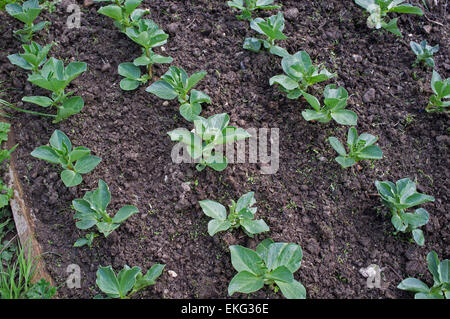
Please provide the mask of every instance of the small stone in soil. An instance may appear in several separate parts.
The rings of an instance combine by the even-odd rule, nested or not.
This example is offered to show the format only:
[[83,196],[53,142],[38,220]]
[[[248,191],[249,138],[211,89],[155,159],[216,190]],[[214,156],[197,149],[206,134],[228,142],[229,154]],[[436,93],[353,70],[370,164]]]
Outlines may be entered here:
[[375,94],[376,92],[374,88],[371,88],[365,92],[363,96],[363,101],[366,103],[370,103],[374,101],[375,99]]

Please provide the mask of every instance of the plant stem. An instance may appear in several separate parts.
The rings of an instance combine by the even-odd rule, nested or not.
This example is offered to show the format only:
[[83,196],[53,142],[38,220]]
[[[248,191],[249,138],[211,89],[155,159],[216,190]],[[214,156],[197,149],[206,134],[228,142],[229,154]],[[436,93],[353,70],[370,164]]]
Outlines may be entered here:
[[0,99],[0,104],[2,104],[5,106],[3,107],[8,107],[13,109],[17,111],[21,111],[22,112],[31,114],[36,115],[44,116],[49,117],[56,117],[56,115],[44,113],[32,111],[27,110],[19,108],[13,105],[8,102],[1,100]]

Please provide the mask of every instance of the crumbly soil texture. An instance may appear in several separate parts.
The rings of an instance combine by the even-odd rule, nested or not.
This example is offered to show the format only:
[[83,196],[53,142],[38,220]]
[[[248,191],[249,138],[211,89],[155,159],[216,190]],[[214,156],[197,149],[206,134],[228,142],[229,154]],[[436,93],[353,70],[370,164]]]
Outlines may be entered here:
[[[57,42],[49,54],[65,61],[85,61],[89,69],[69,86],[86,102],[83,112],[59,124],[53,124],[46,118],[13,112],[12,122],[18,147],[13,155],[26,195],[26,201],[36,218],[36,235],[43,249],[47,269],[58,284],[60,298],[91,298],[100,292],[95,283],[98,266],[112,265],[117,271],[125,265],[139,266],[145,271],[155,263],[167,264],[156,284],[137,294],[133,298],[229,298],[226,287],[236,272],[231,264],[228,246],[237,244],[254,249],[261,240],[269,237],[277,241],[297,243],[303,248],[303,262],[295,277],[306,286],[308,298],[410,298],[414,295],[396,288],[402,279],[412,275],[432,285],[432,278],[427,270],[425,256],[434,249],[442,260],[450,256],[449,155],[449,119],[447,115],[426,113],[424,109],[431,93],[431,69],[412,68],[415,57],[409,46],[410,40],[439,44],[441,50],[435,55],[436,71],[448,78],[450,68],[448,14],[445,7],[423,8],[423,1],[411,1],[425,10],[427,16],[399,15],[399,25],[404,37],[366,28],[366,13],[351,0],[282,1],[288,39],[279,43],[293,53],[305,49],[316,62],[339,75],[330,82],[345,87],[351,95],[348,108],[358,113],[358,133],[367,132],[380,137],[379,144],[385,157],[378,161],[362,161],[358,167],[343,170],[334,159],[337,155],[327,140],[330,135],[345,140],[348,129],[333,122],[326,124],[306,122],[300,112],[309,106],[304,99],[290,100],[268,81],[270,77],[281,73],[280,58],[264,53],[255,54],[242,48],[244,37],[254,36],[247,22],[239,21],[224,1],[212,0],[186,1],[147,0],[140,6],[152,10],[149,16],[171,35],[162,53],[174,57],[173,65],[183,67],[189,74],[206,69],[207,75],[197,87],[212,97],[213,104],[203,108],[203,117],[227,111],[233,125],[245,128],[279,128],[279,170],[274,174],[261,174],[262,163],[230,164],[222,173],[207,169],[198,173],[193,163],[176,164],[171,161],[172,142],[166,132],[181,127],[192,128],[179,114],[178,102],[166,102],[145,91],[146,85],[130,92],[120,90],[117,66],[141,55],[141,49],[113,26],[112,20],[97,13],[101,4],[79,3],[82,12],[80,28],[67,28],[67,2],[58,3],[54,13],[44,11],[40,16],[53,24],[34,38],[42,44]],[[434,196],[436,201],[422,206],[430,213],[430,222],[423,228],[426,242],[422,248],[411,242],[411,234],[395,235],[388,211],[382,204],[374,185],[375,180],[395,180],[408,177],[417,182],[419,191]],[[92,248],[73,248],[74,241],[86,234],[75,227],[71,202],[97,187],[98,178],[106,181],[112,194],[111,213],[128,204],[137,206],[140,210],[107,238],[97,237]],[[104,160],[77,187],[65,188],[59,176],[60,168],[29,155],[36,147],[46,144],[55,128],[64,131],[75,145],[88,147]],[[239,230],[210,237],[207,231],[208,221],[197,202],[209,198],[227,205],[249,191],[255,191],[259,217],[268,222],[270,232],[250,238]],[[12,32],[21,24],[2,12],[0,78],[11,102],[34,111],[43,110],[20,101],[23,96],[49,94],[27,82],[25,72],[9,63],[6,56],[23,50]],[[382,269],[381,288],[369,289],[359,269],[377,263]],[[70,263],[81,266],[81,288],[68,289],[64,284],[69,274],[65,271]],[[283,298],[266,286],[250,298]],[[167,64],[154,67],[155,80],[167,71]],[[323,84],[310,91],[322,98]],[[235,294],[231,298],[249,298],[245,294]],[[259,14],[269,17],[274,11]]]

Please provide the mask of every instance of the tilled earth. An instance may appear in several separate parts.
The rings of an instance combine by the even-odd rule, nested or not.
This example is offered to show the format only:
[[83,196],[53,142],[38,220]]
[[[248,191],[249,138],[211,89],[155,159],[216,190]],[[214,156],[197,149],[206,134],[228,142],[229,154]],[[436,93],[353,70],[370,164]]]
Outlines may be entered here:
[[[448,115],[423,112],[430,93],[431,70],[410,67],[415,58],[409,46],[410,40],[439,44],[441,49],[435,56],[436,70],[447,78],[450,69],[448,16],[444,7],[433,8],[423,17],[402,14],[398,22],[404,38],[366,28],[366,14],[351,0],[283,1],[287,40],[280,43],[292,53],[305,49],[316,63],[321,63],[339,76],[330,81],[346,88],[350,93],[349,108],[358,114],[358,131],[379,135],[384,160],[362,162],[359,167],[344,170],[334,160],[336,154],[327,141],[331,135],[344,139],[348,129],[335,123],[323,124],[305,122],[300,113],[308,106],[305,100],[289,100],[268,82],[270,77],[281,73],[280,59],[265,53],[256,54],[242,49],[243,38],[254,35],[246,22],[238,21],[224,0],[177,1],[147,0],[141,6],[151,9],[150,17],[171,35],[163,53],[174,58],[173,65],[182,66],[189,74],[201,70],[209,72],[198,88],[211,96],[214,104],[204,107],[203,117],[223,112],[230,114],[232,124],[244,128],[280,128],[280,166],[276,174],[261,174],[261,164],[234,164],[221,173],[207,169],[197,173],[193,164],[176,164],[171,161],[172,142],[166,133],[178,127],[191,127],[179,115],[176,101],[166,103],[145,91],[145,85],[132,92],[121,91],[116,67],[141,55],[139,47],[116,29],[110,19],[97,13],[100,4],[82,5],[81,28],[70,29],[66,27],[68,1],[58,4],[56,12],[40,14],[53,24],[34,39],[41,43],[58,42],[49,55],[68,61],[86,61],[89,70],[73,82],[71,88],[87,102],[82,112],[57,125],[46,119],[19,113],[12,119],[16,140],[20,145],[13,155],[27,195],[26,200],[36,217],[36,235],[46,253],[44,257],[48,270],[57,283],[63,284],[67,277],[66,266],[78,263],[82,272],[82,289],[59,288],[59,298],[91,298],[99,292],[95,280],[98,266],[111,265],[117,270],[126,265],[139,266],[146,271],[154,263],[166,263],[166,270],[156,285],[136,295],[140,298],[227,298],[227,285],[235,273],[227,247],[233,243],[253,248],[266,237],[302,245],[304,255],[301,268],[294,276],[306,286],[308,298],[411,298],[412,294],[395,289],[399,282],[408,276],[420,277],[430,285],[432,279],[426,268],[425,255],[434,249],[442,260],[449,257],[449,123]],[[382,205],[374,185],[375,180],[398,180],[405,176],[417,181],[419,191],[434,196],[437,201],[423,205],[430,214],[430,223],[423,228],[426,242],[423,248],[410,242],[410,235],[394,235],[388,212]],[[136,205],[140,210],[107,238],[98,237],[93,248],[73,248],[73,243],[85,233],[75,227],[70,201],[97,187],[100,178],[107,182],[112,194],[111,213],[127,204]],[[198,200],[213,199],[225,205],[249,191],[255,191],[259,218],[265,218],[271,232],[250,239],[241,230],[210,237],[207,232],[207,219],[198,205]],[[35,147],[46,144],[56,128],[65,132],[76,146],[85,146],[104,159],[93,172],[85,176],[81,186],[66,189],[59,177],[59,168],[34,158],[29,154]],[[22,96],[49,93],[27,83],[25,72],[9,63],[6,56],[23,50],[11,33],[21,25],[2,11],[0,78],[11,102],[36,111],[42,111],[20,101]],[[369,289],[359,269],[374,263],[383,268],[381,289]],[[250,295],[254,298],[281,298],[267,287]],[[155,66],[156,78],[164,74],[168,65]],[[323,84],[312,89],[316,96],[322,96]],[[171,277],[167,270],[173,270],[179,276]],[[422,1],[411,1],[422,7]],[[237,298],[248,296],[236,293]]]

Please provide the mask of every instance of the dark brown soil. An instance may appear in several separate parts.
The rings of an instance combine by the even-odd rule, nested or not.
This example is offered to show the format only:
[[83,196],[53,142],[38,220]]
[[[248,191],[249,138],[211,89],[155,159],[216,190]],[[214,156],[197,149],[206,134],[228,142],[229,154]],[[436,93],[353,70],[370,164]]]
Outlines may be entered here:
[[[305,285],[308,298],[409,298],[413,295],[395,288],[406,276],[419,276],[429,284],[433,281],[426,268],[425,256],[433,248],[442,259],[450,256],[449,201],[449,120],[446,115],[423,112],[430,92],[431,71],[411,67],[415,57],[409,47],[409,40],[426,40],[441,47],[435,58],[438,72],[447,78],[450,67],[448,16],[443,7],[427,11],[426,18],[403,14],[398,21],[404,38],[365,27],[366,14],[350,0],[283,1],[288,39],[282,43],[291,53],[305,49],[315,61],[338,73],[334,82],[346,88],[351,95],[349,108],[358,114],[358,131],[380,136],[379,144],[385,155],[384,160],[361,163],[361,169],[343,169],[333,160],[336,155],[326,139],[333,134],[344,139],[347,128],[334,124],[307,123],[300,114],[307,102],[289,100],[267,81],[271,76],[281,73],[279,58],[242,50],[242,41],[252,33],[246,23],[238,20],[223,0],[173,1],[151,0],[142,5],[151,9],[150,17],[171,34],[165,52],[174,58],[174,63],[191,73],[203,69],[209,73],[199,87],[212,97],[214,105],[204,108],[204,116],[225,112],[230,113],[232,124],[244,127],[280,128],[280,169],[275,175],[261,175],[259,164],[232,165],[220,173],[208,169],[198,173],[192,164],[172,164],[170,154],[173,144],[165,132],[189,125],[179,115],[176,101],[163,106],[163,101],[145,91],[145,85],[133,93],[120,90],[117,66],[140,55],[139,47],[115,29],[110,18],[97,14],[98,4],[83,9],[81,29],[69,29],[65,26],[67,2],[59,3],[56,13],[42,15],[53,23],[47,32],[41,32],[41,43],[58,42],[50,54],[61,59],[87,62],[90,69],[71,86],[87,102],[83,112],[57,125],[44,118],[17,113],[12,121],[19,146],[14,154],[30,206],[37,217],[37,236],[43,247],[49,273],[62,285],[67,278],[66,267],[74,263],[82,267],[82,289],[59,288],[61,298],[91,298],[99,292],[95,282],[97,266],[110,264],[118,270],[126,264],[147,269],[155,262],[164,263],[179,276],[172,278],[166,270],[155,286],[137,294],[136,298],[227,298],[227,285],[235,273],[230,261],[228,245],[237,244],[253,248],[264,238],[297,243],[303,247],[303,263],[295,277]],[[376,195],[374,180],[396,180],[404,177],[417,180],[420,191],[435,196],[436,202],[423,205],[429,212],[431,220],[424,229],[426,244],[422,248],[409,242],[410,235],[394,236],[390,218]],[[84,234],[75,227],[70,201],[97,187],[99,177],[107,182],[112,193],[111,213],[126,204],[134,204],[141,210],[106,239],[97,237],[95,247],[72,248],[73,243]],[[225,204],[250,190],[255,191],[259,213],[271,227],[270,233],[251,239],[240,231],[210,237],[206,231],[207,220],[197,203],[201,199],[215,199]],[[59,168],[29,156],[33,148],[46,143],[56,127],[66,132],[74,144],[88,147],[104,159],[79,187],[66,189],[59,178]],[[1,12],[2,23],[0,79],[8,90],[10,101],[19,103],[22,96],[46,93],[28,83],[24,71],[9,64],[6,55],[18,52],[21,46],[11,33],[20,24]],[[382,266],[382,289],[368,289],[359,269],[373,263]],[[266,287],[250,297],[255,298],[281,298]],[[162,75],[168,66],[155,67],[155,75]],[[364,102],[363,97],[372,88],[376,94]],[[353,55],[359,55],[363,60],[356,63]],[[192,186],[183,188],[182,184],[190,181]],[[423,1],[411,1],[421,7]]]

